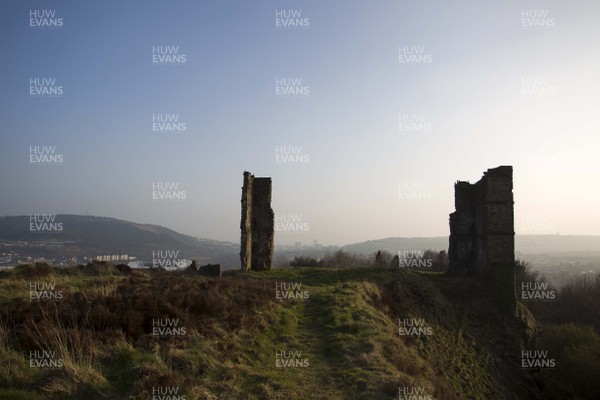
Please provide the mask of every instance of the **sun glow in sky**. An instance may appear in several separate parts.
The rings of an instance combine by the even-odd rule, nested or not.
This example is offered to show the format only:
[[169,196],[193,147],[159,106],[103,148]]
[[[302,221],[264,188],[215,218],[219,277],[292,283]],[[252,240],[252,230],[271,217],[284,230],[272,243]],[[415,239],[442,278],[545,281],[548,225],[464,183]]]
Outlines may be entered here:
[[[0,215],[40,213],[84,213],[163,225],[182,233],[237,242],[239,238],[240,201],[243,170],[273,178],[273,207],[277,216],[300,218],[307,230],[276,232],[276,242],[340,244],[392,236],[447,236],[449,215],[453,210],[453,185],[456,180],[477,181],[486,169],[502,165],[514,165],[516,233],[600,234],[600,121],[600,27],[597,22],[600,3],[548,1],[509,2],[431,1],[258,2],[162,1],[51,2],[22,1],[0,3],[1,88]],[[31,26],[31,10],[49,10],[64,23],[57,29]],[[168,183],[185,192],[185,199],[162,201],[152,197],[155,183]],[[55,165],[31,163],[31,150],[49,145],[63,160]],[[45,78],[62,88],[61,96],[33,96],[30,90]],[[183,123],[178,130],[154,129],[156,120]],[[179,62],[163,62],[170,51]]]

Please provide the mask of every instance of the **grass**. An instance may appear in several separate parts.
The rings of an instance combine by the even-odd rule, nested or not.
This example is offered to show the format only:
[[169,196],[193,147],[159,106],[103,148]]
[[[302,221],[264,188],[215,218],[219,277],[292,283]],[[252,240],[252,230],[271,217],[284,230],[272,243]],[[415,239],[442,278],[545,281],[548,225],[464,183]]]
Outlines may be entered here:
[[[88,269],[76,268],[61,271],[24,267],[0,276],[0,363],[9,367],[0,372],[0,398],[38,398],[135,399],[150,398],[154,387],[176,387],[190,399],[397,399],[398,387],[422,387],[436,399],[488,399],[500,394],[506,399],[533,398],[535,389],[518,367],[521,340],[533,331],[534,321],[527,320],[529,331],[521,320],[504,316],[496,309],[482,283],[438,274],[371,268],[333,270],[314,268],[280,269],[250,274],[233,273],[219,279],[154,271],[121,272],[108,265],[95,265]],[[28,281],[52,281],[65,292],[60,302],[28,302]],[[66,363],[59,371],[29,368],[28,351],[37,349],[56,350]],[[186,335],[162,338],[152,335],[153,319],[176,319],[187,328]],[[398,319],[423,319],[433,332],[431,336],[399,336]],[[277,282],[296,283],[309,296],[302,300],[278,300],[275,295]],[[276,365],[276,355],[282,351],[301,351],[301,359],[308,359],[307,367],[282,368]],[[522,309],[523,319],[531,317]]]

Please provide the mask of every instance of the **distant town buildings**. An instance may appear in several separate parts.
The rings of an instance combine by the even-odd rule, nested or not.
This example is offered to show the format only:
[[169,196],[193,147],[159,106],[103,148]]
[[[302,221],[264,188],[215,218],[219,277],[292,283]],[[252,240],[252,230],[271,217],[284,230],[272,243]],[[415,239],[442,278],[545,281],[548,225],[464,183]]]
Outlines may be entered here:
[[133,260],[136,258],[134,257],[130,257],[127,255],[98,255],[93,258],[94,261],[103,261],[107,262],[124,261],[128,261]]

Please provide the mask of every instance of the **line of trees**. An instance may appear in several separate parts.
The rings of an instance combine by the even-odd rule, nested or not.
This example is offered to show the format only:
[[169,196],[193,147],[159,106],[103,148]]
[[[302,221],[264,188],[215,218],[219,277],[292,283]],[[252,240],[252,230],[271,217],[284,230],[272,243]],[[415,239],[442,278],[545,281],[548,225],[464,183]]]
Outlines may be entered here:
[[543,390],[544,398],[551,400],[574,399],[600,399],[600,275],[582,275],[573,279],[561,289],[557,289],[548,283],[544,276],[532,270],[530,263],[516,261],[516,274],[517,292],[520,293],[524,283],[526,290],[532,284],[541,290],[554,292],[553,298],[545,301],[523,301],[543,327],[541,334],[535,339],[534,346],[537,350],[547,351],[550,358],[556,359],[555,368],[543,369],[534,373],[533,378]]
[[516,266],[516,276],[517,292],[520,293],[523,284],[535,282],[547,285],[545,290],[551,291],[555,293],[554,299],[549,301],[523,301],[539,321],[550,324],[571,324],[591,326],[600,334],[600,274],[593,275],[589,274],[581,275],[573,279],[560,289],[553,287],[544,276],[533,270],[529,263],[517,261]]
[[[298,256],[288,263],[292,267],[312,267],[335,268],[356,268],[365,267],[388,268],[411,268],[410,264],[404,265],[400,260],[400,255],[394,255],[386,250],[380,250],[370,255],[365,255],[347,252],[342,250],[337,251],[326,255],[320,259],[314,257]],[[426,250],[412,253],[416,260],[421,260],[418,267],[413,268],[431,271],[444,272],[448,270],[448,257],[445,251]]]

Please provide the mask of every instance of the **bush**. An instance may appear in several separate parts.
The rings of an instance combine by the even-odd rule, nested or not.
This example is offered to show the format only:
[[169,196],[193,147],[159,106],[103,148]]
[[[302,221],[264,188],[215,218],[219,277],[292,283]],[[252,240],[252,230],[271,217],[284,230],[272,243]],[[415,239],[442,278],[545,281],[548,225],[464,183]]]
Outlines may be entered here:
[[537,319],[543,322],[554,324],[570,324],[593,326],[597,333],[600,333],[600,276],[581,275],[573,279],[559,290],[549,285],[545,277],[532,270],[530,264],[517,260],[516,265],[516,277],[517,291],[519,292],[523,282],[537,282],[548,284],[548,290],[556,291],[556,300],[549,302],[524,302]]
[[[544,276],[537,271],[533,271],[530,263],[516,259],[515,264],[515,283],[518,301],[525,303],[537,320],[544,322],[555,322],[556,307],[559,295],[558,290],[551,286]],[[540,284],[547,285],[547,290],[551,291],[554,290],[556,294],[556,301],[528,301],[522,299],[522,284],[540,283]]]
[[600,274],[593,277],[589,275],[583,275],[574,279],[560,290],[554,320],[558,323],[573,323],[581,325],[589,325],[595,328],[596,332],[600,332]]
[[[204,279],[200,280],[182,279],[183,275],[161,271],[148,271],[152,279],[132,275],[117,284],[115,290],[103,291],[101,295],[90,296],[83,292],[65,292],[61,301],[53,303],[33,302],[23,299],[16,300],[0,310],[0,320],[13,322],[19,343],[26,349],[34,348],[32,336],[25,333],[34,331],[35,325],[45,320],[47,315],[56,315],[56,321],[69,324],[73,327],[78,326],[84,321],[89,321],[89,328],[104,342],[114,341],[114,332],[122,331],[128,340],[136,340],[142,336],[151,334],[153,329],[153,320],[162,318],[179,319],[180,324],[208,336],[216,335],[216,329],[237,330],[247,328],[254,324],[253,315],[272,300],[272,289],[266,282],[254,280],[235,281],[222,279]],[[69,320],[62,320],[68,316]]]
[[384,268],[389,267],[392,261],[392,257],[391,253],[385,250],[379,250],[375,255],[375,259],[373,265],[376,268]]
[[600,338],[590,326],[576,326],[572,324],[554,326],[546,330],[536,341],[536,349],[548,352],[548,358],[556,360],[556,368],[541,370],[534,378],[543,386],[543,391],[548,399],[560,399],[571,398],[594,399],[600,398]]
[[295,267],[320,267],[324,264],[320,261],[315,258],[297,256],[290,262],[290,266]]
[[447,272],[448,268],[449,261],[447,252],[445,250],[437,251],[429,249],[423,253],[423,258],[432,260],[432,265],[431,269],[436,272]]
[[365,267],[369,267],[373,265],[369,258],[365,257],[365,256],[353,253],[349,253],[342,250],[339,250],[332,254],[327,254],[322,261],[323,266],[333,268],[348,268]]
[[14,270],[15,274],[20,277],[27,278],[33,278],[44,277],[52,275],[52,267],[46,263],[38,262],[34,264],[25,264],[16,266]]

